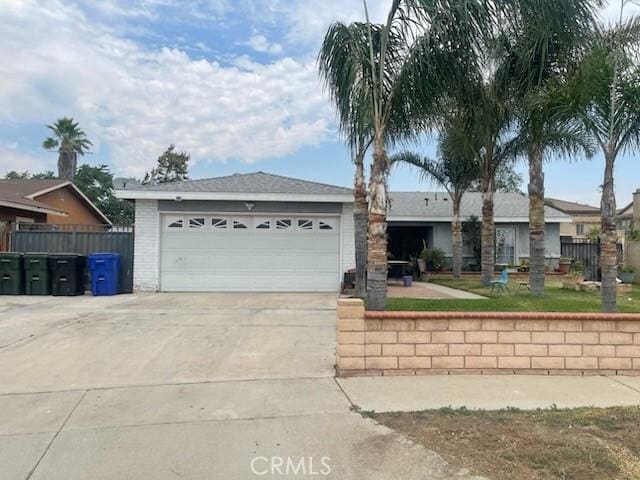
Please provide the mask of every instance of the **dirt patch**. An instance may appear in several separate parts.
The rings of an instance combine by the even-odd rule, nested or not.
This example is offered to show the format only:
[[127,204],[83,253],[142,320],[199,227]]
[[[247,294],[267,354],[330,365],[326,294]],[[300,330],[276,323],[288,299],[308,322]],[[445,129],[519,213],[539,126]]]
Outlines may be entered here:
[[414,413],[372,414],[375,420],[440,454],[451,464],[466,467],[474,473],[495,480],[636,480],[640,479],[640,406],[601,409],[589,408],[566,410],[557,409],[533,411],[508,410],[491,412],[446,409]]

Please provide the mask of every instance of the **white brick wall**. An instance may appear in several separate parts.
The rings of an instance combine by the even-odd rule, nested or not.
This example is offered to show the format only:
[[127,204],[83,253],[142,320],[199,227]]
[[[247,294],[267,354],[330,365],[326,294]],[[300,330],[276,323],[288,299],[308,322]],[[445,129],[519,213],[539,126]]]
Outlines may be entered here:
[[136,200],[135,211],[135,230],[134,253],[134,291],[159,291],[159,246],[160,230],[158,208],[158,204],[157,200]]
[[343,213],[341,219],[342,238],[341,281],[344,273],[347,269],[355,268],[355,233],[353,213],[353,204],[349,203],[345,203],[343,206]]

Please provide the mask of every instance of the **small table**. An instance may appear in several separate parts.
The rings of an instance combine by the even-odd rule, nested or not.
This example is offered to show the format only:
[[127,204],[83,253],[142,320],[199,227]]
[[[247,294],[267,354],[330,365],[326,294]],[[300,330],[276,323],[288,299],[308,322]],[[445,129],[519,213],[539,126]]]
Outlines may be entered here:
[[[389,269],[389,277],[394,278],[401,279],[402,277],[407,275],[407,268],[410,264],[410,262],[406,261],[392,260],[387,262]],[[399,268],[400,275],[394,275],[394,270],[398,271]]]
[[521,288],[525,287],[526,289],[531,290],[530,285],[528,281],[519,281],[519,286],[517,290],[517,292],[519,292]]

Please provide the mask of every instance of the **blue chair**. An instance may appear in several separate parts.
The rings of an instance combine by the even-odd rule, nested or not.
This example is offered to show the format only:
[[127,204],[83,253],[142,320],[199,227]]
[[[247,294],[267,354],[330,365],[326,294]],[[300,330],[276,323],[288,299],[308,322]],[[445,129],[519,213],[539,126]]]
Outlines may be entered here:
[[509,279],[508,278],[508,272],[506,267],[501,273],[499,278],[491,281],[491,293],[497,290],[501,292],[505,291],[510,292],[508,284]]

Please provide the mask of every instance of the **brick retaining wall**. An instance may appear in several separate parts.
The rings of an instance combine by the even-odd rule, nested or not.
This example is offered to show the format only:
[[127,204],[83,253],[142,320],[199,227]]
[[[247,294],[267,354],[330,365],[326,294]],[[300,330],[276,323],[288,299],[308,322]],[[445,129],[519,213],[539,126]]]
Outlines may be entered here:
[[640,314],[621,314],[474,312],[365,312],[363,302],[358,299],[339,299],[337,310],[337,372],[338,376],[441,374],[587,374],[640,375]]

